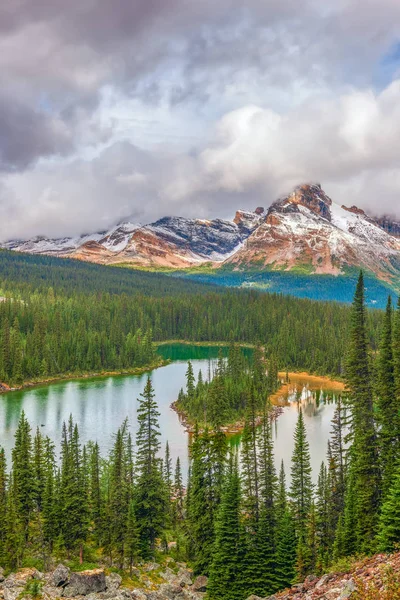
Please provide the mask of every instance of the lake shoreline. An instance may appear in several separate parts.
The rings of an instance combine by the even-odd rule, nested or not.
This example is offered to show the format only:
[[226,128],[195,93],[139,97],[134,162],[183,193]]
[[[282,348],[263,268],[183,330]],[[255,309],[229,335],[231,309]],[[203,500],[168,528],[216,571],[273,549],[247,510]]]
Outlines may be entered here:
[[11,387],[4,383],[0,382],[0,395],[4,395],[11,392],[15,392],[50,385],[54,383],[79,380],[98,379],[106,377],[111,377],[135,375],[140,375],[153,370],[167,365],[173,362],[169,359],[164,359],[160,357],[160,359],[148,365],[141,367],[136,367],[129,369],[95,372],[73,373],[68,373],[49,378],[46,378],[25,382],[19,386]]
[[[281,386],[270,398],[271,407],[270,408],[270,417],[271,421],[276,420],[283,412],[284,406],[276,401],[277,399],[287,392],[293,378],[307,381],[316,384],[324,385],[329,384],[334,390],[341,391],[345,391],[345,385],[342,381],[332,379],[326,376],[317,376],[304,371],[286,373],[281,371],[277,375],[282,379],[288,377],[289,381],[281,381]],[[174,401],[169,407],[176,412],[181,423],[187,433],[194,434],[195,424],[190,418],[188,414],[178,406],[178,401]],[[241,419],[233,423],[221,427],[221,431],[228,435],[234,435],[242,432],[246,423]],[[262,414],[256,417],[256,426],[261,425],[263,418]],[[199,427],[200,434],[204,431],[204,427]],[[213,432],[211,427],[209,432]]]

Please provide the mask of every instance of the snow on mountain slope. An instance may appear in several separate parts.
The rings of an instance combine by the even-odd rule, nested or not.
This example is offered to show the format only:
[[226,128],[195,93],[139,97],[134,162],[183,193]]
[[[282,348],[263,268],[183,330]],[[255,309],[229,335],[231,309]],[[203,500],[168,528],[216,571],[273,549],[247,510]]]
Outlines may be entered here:
[[52,254],[58,256],[68,256],[84,260],[108,264],[127,263],[180,268],[206,262],[222,262],[236,252],[241,246],[243,242],[261,222],[263,218],[263,208],[253,212],[237,211],[234,221],[194,219],[175,217],[165,217],[152,224],[142,226],[131,222],[124,222],[105,232],[73,238],[52,239],[39,237],[26,241],[7,241],[2,247],[12,250],[37,254]]
[[374,220],[367,217],[363,211],[347,209],[336,204],[325,194],[319,185],[304,185],[296,187],[294,191],[271,206],[264,222],[247,239],[242,249],[226,262],[240,269],[245,269],[246,265],[257,264],[261,268],[284,270],[301,269],[311,273],[339,274],[347,267],[364,268],[376,274],[379,278],[392,282],[400,276],[400,240],[383,230]]
[[349,268],[363,268],[399,288],[400,284],[400,224],[389,217],[372,218],[356,207],[339,206],[328,197],[319,184],[305,184],[295,188],[291,193],[272,204],[266,213],[261,207],[252,212],[237,211],[233,221],[165,217],[151,224],[142,226],[131,222],[121,223],[108,231],[74,238],[50,239],[39,237],[31,240],[8,242],[2,246],[17,251],[70,257],[106,264],[128,264],[179,269],[211,262],[215,268],[224,267],[242,271],[248,269],[289,271],[296,270],[307,273],[339,275]]

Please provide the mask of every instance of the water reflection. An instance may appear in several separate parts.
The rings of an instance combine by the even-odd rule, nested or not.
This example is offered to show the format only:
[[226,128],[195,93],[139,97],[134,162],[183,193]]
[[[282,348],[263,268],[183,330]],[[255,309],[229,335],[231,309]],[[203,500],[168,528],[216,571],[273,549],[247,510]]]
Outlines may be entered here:
[[[78,423],[82,441],[97,440],[103,454],[108,452],[113,442],[113,435],[127,416],[132,432],[135,436],[137,398],[143,389],[147,375],[110,377],[63,382],[0,396],[0,445],[4,446],[9,462],[14,439],[14,435],[22,409],[24,410],[33,428],[40,427],[43,434],[47,435],[59,444],[62,424],[71,414]],[[336,397],[341,391],[316,378],[312,378],[301,375],[291,375],[288,385],[273,398],[274,404],[284,407],[283,412],[273,424],[273,434],[275,445],[275,457],[277,468],[283,458],[288,475],[290,471],[290,461],[293,448],[293,435],[299,407],[303,408],[314,473],[316,478],[321,461],[325,459],[327,442],[329,438]],[[169,406],[176,400],[180,389],[185,383],[186,361],[191,358],[196,376],[201,367],[204,377],[218,354],[218,347],[210,347],[174,345],[161,347],[163,356],[174,360],[173,364],[154,370],[151,374],[160,413],[161,438],[163,450],[168,439],[173,460],[180,456],[183,472],[187,472],[188,436],[181,424],[177,415]],[[231,443],[240,445],[240,435],[231,437]]]

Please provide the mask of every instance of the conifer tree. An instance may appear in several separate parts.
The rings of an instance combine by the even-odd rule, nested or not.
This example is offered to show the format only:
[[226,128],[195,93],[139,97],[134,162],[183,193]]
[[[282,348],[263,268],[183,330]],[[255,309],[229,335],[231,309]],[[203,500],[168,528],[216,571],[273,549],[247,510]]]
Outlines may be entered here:
[[57,538],[60,527],[58,516],[58,498],[55,474],[56,470],[55,455],[54,444],[47,436],[44,441],[44,482],[42,500],[43,528],[44,541],[48,544],[50,553],[52,552],[54,540]]
[[19,504],[19,500],[15,486],[14,480],[12,477],[9,487],[7,497],[6,523],[5,540],[5,555],[7,564],[11,569],[20,568],[22,565],[26,540],[26,536],[25,532],[26,526],[22,521],[20,517],[20,513],[18,508]]
[[352,417],[351,425],[352,443],[350,458],[350,465],[354,478],[354,512],[358,551],[367,551],[372,549],[377,527],[377,519],[380,497],[380,478],[376,431],[375,426],[368,346],[363,272],[360,272],[352,308],[352,314],[349,349],[346,368],[346,374]]
[[126,449],[124,445],[125,437],[123,427],[118,430],[111,456],[110,465],[110,489],[109,493],[110,513],[111,519],[110,523],[111,537],[111,546],[114,552],[120,568],[123,568],[127,521],[127,517],[130,501],[130,493],[124,457]]
[[279,483],[277,500],[276,505],[277,518],[276,535],[276,560],[275,579],[276,587],[274,591],[280,590],[290,586],[295,578],[296,546],[295,528],[293,518],[287,502],[284,465],[282,461],[279,477]]
[[25,416],[24,410],[21,415],[15,435],[15,442],[12,454],[13,480],[13,488],[17,514],[21,515],[21,522],[26,540],[28,537],[28,528],[30,516],[34,504],[35,486],[34,474],[32,460],[32,445],[31,428]]
[[400,403],[400,297],[399,297],[395,314],[393,329],[393,368],[395,384],[395,392],[397,403]]
[[90,454],[89,461],[89,468],[90,472],[89,479],[89,496],[90,516],[93,523],[95,540],[99,546],[101,542],[103,531],[103,502],[100,485],[100,459],[98,442],[97,442],[90,446],[89,447]]
[[87,491],[84,484],[84,475],[82,467],[82,451],[79,438],[79,434],[77,425],[73,423],[71,415],[67,427],[64,422],[62,437],[61,492],[60,502],[62,514],[68,514],[68,520],[63,520],[62,535],[68,554],[79,548],[79,556],[80,562],[83,562],[83,545],[86,539],[88,532],[88,504]]
[[239,562],[239,554],[241,527],[240,522],[241,497],[240,490],[240,480],[238,470],[237,459],[231,455],[223,493],[221,503],[217,514],[215,527],[216,529],[213,559],[210,570],[210,580],[208,588],[208,597],[212,600],[242,600],[244,594],[239,588],[238,582],[241,566]]
[[378,403],[379,439],[381,466],[382,470],[382,496],[386,494],[391,484],[395,468],[395,463],[399,448],[400,435],[399,420],[399,412],[395,392],[395,384],[392,329],[392,306],[391,297],[389,295],[384,320],[378,357],[378,378],[377,395]]
[[188,489],[188,517],[191,537],[193,541],[194,561],[194,570],[196,574],[208,574],[212,557],[212,552],[214,541],[214,523],[216,507],[214,500],[212,452],[212,441],[207,429],[200,437],[196,426],[190,450],[191,457],[190,485]]
[[195,392],[195,380],[192,363],[189,360],[186,375],[186,390],[188,398],[191,400],[193,399]]
[[6,516],[7,504],[7,471],[5,453],[4,449],[0,446],[0,562],[5,559],[5,552],[6,526],[7,520]]
[[167,440],[165,451],[165,457],[163,465],[164,477],[167,492],[168,500],[168,508],[170,505],[172,494],[172,462],[170,454],[169,444]]
[[157,456],[160,449],[160,435],[158,419],[159,415],[157,404],[154,399],[155,394],[149,376],[143,392],[138,400],[139,404],[137,413],[138,429],[136,438],[137,454],[137,484],[135,492],[135,501],[136,521],[138,525],[141,555],[145,560],[154,556],[156,538],[161,534],[165,520],[167,499],[165,486],[162,473],[160,460]]
[[400,542],[400,467],[398,463],[393,480],[392,485],[382,506],[380,517],[378,539],[380,550],[387,552],[392,552],[397,549]]
[[328,472],[324,462],[322,462],[318,478],[317,490],[316,490],[315,513],[316,543],[318,551],[318,557],[314,564],[321,572],[329,563],[330,557],[329,552],[331,548],[333,541],[334,530],[331,529],[331,515],[332,505],[330,493],[331,492]]
[[309,445],[307,438],[302,409],[300,408],[294,435],[294,448],[292,456],[290,496],[293,506],[293,510],[296,526],[296,534],[299,541],[305,541],[306,526],[312,503],[313,483],[312,485]]
[[139,531],[138,526],[136,520],[136,515],[134,503],[135,502],[131,501],[129,507],[127,518],[126,532],[125,537],[125,554],[127,558],[129,566],[130,574],[132,576],[133,567],[138,558],[140,549],[139,542]]

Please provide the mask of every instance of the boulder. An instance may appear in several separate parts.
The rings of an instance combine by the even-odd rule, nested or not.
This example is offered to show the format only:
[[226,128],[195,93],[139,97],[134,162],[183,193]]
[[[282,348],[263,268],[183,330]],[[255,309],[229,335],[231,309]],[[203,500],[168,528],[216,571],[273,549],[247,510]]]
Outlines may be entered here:
[[57,587],[64,586],[68,582],[70,574],[70,569],[62,564],[59,564],[54,571],[52,575],[52,579],[51,580],[53,585]]
[[345,585],[341,592],[340,599],[341,600],[345,600],[351,597],[356,590],[356,586],[354,580],[350,579]]
[[162,578],[170,583],[174,582],[176,578],[176,574],[175,573],[171,568],[168,567],[164,570],[166,571],[161,572],[160,575]]
[[208,581],[208,577],[204,576],[198,576],[194,582],[192,586],[192,590],[195,592],[205,592],[207,591]]
[[161,597],[169,600],[173,600],[182,593],[182,589],[180,586],[176,586],[172,584],[161,584],[158,591]]
[[54,586],[50,584],[46,584],[41,590],[41,592],[43,600],[54,600],[59,599],[62,593],[62,588],[60,587],[54,587]]
[[16,573],[12,573],[5,579],[2,585],[3,587],[3,594],[4,600],[16,600],[21,594],[24,590],[28,582],[33,579],[43,579],[43,574],[38,571],[34,568],[23,568]]
[[69,582],[64,588],[62,596],[70,598],[80,595],[85,595],[102,592],[106,590],[106,577],[103,569],[95,569],[93,570],[83,571],[78,573],[74,572],[70,574]]
[[131,593],[132,597],[133,600],[147,600],[147,596],[146,595],[142,590],[137,589],[133,589]]
[[122,577],[117,573],[110,573],[110,575],[106,577],[106,583],[107,591],[110,590],[118,590],[122,582]]
[[4,581],[5,579],[4,574],[4,570],[1,566],[0,569],[0,583]]
[[192,585],[191,572],[185,568],[181,567],[178,572],[176,579],[177,584],[182,587],[186,586],[190,586]]

